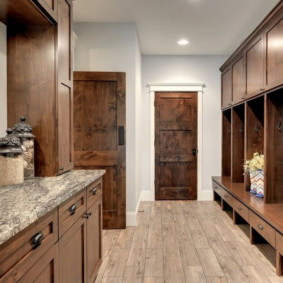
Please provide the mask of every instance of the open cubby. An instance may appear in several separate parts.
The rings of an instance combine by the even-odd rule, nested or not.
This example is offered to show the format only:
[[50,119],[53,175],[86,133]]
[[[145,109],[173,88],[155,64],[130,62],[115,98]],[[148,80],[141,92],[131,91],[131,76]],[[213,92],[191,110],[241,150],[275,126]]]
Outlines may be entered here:
[[265,144],[265,178],[264,182],[265,188],[265,203],[278,203],[283,202],[283,136],[283,88],[276,91],[267,95],[266,108],[266,122],[265,129],[266,133]]
[[229,110],[223,111],[222,128],[222,176],[231,176],[231,109],[227,109]]
[[242,105],[237,106],[232,109],[232,150],[231,148],[232,154],[232,159],[231,176],[232,182],[239,183],[244,183],[243,166],[245,156],[244,141],[245,133],[244,128],[245,130],[245,104],[240,104]]
[[[264,154],[264,96],[262,96],[247,102],[246,107],[246,138],[245,159],[249,160],[253,158],[253,155],[256,151],[260,154]],[[250,178],[248,174],[245,174],[245,188],[248,192],[250,189]]]

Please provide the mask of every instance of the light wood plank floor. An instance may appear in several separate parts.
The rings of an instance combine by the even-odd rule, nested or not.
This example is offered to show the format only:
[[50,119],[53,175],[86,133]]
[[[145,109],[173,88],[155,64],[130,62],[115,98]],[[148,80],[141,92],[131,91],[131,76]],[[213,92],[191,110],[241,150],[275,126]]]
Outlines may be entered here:
[[139,209],[137,227],[130,227],[125,230],[111,230],[103,231],[103,262],[95,283],[106,282],[143,282],[147,283],[158,282],[176,283],[181,282],[265,282],[283,282],[283,278],[277,277],[275,273],[275,251],[268,245],[250,245],[248,236],[249,230],[248,225],[234,225],[228,213],[222,212],[220,206],[214,202],[178,201],[167,201],[163,202],[141,202]]

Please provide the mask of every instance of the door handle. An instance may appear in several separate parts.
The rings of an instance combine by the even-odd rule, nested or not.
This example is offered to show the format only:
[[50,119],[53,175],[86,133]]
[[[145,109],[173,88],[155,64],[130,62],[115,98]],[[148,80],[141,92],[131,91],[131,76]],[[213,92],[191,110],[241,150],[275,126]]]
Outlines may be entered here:
[[118,130],[119,134],[119,145],[124,145],[125,144],[124,135],[124,126],[119,126]]
[[193,148],[192,150],[192,154],[195,155],[197,154],[197,149]]

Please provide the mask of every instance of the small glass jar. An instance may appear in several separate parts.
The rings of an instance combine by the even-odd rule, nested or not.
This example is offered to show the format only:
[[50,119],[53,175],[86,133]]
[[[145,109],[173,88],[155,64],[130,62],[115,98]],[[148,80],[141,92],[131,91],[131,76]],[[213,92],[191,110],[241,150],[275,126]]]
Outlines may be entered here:
[[8,129],[6,137],[0,139],[0,186],[13,185],[21,183],[24,181],[23,153],[23,151],[21,147],[21,143],[19,138],[14,135],[12,129]]
[[33,178],[35,175],[35,168],[34,155],[35,151],[34,144],[35,137],[32,132],[32,128],[27,122],[26,124],[26,120],[25,116],[20,118],[20,123],[16,124],[13,128],[13,131],[16,136],[20,139],[22,146],[23,151],[24,167],[24,175],[25,179]]

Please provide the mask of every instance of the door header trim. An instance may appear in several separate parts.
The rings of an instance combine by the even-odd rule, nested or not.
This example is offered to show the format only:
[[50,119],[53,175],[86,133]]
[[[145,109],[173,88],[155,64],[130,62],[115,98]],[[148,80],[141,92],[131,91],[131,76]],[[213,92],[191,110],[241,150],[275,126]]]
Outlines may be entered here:
[[161,92],[167,91],[170,92],[175,92],[173,91],[179,92],[183,91],[190,92],[199,92],[203,93],[206,86],[204,83],[149,83],[145,85],[148,89],[148,93]]

